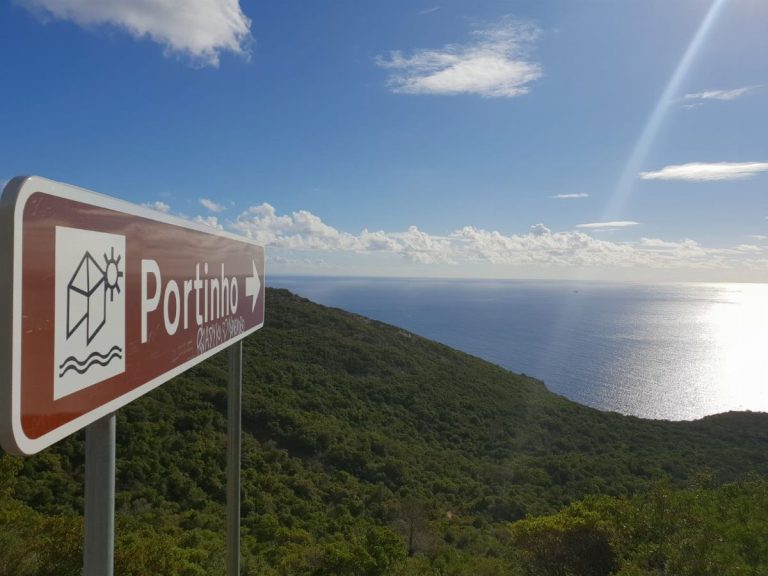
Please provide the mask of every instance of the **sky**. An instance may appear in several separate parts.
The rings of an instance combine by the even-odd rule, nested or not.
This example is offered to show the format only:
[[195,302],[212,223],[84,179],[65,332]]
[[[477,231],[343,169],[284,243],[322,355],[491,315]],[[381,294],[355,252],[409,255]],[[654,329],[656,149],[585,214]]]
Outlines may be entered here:
[[0,185],[16,175],[37,175],[86,188],[255,239],[267,246],[267,274],[506,278],[552,278],[645,281],[768,282],[768,4],[763,0],[541,0],[406,1],[186,0],[183,10],[172,0],[16,0],[0,4]]

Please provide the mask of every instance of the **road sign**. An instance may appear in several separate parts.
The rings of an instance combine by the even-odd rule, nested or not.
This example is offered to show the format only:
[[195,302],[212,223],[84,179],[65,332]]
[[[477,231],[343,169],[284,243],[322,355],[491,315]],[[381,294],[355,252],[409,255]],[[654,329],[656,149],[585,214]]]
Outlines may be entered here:
[[264,249],[250,240],[82,189],[36,177],[13,179],[6,187],[0,203],[0,440],[8,453],[33,454],[110,413],[260,328],[264,320]]

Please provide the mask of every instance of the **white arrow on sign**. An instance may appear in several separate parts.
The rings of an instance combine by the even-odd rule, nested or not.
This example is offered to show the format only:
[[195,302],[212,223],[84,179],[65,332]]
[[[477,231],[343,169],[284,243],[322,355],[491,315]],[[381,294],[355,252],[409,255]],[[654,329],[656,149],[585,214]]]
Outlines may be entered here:
[[253,276],[245,278],[245,296],[252,296],[252,312],[254,311],[260,291],[261,283],[260,278],[259,278],[255,261],[252,260],[253,272]]

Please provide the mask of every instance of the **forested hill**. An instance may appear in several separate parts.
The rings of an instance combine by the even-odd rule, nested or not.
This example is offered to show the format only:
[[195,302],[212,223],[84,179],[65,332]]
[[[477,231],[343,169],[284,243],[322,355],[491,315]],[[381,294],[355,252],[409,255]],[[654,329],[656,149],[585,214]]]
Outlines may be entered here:
[[[643,499],[664,489],[679,499],[696,489],[720,498],[720,484],[765,490],[760,478],[768,474],[768,414],[730,413],[692,422],[650,421],[586,408],[549,392],[542,382],[506,370],[392,326],[309,302],[284,290],[267,289],[266,326],[244,342],[243,554],[246,574],[518,574],[533,563],[524,540],[530,528],[533,517],[556,513],[573,502],[600,495],[612,504],[634,502],[639,511]],[[118,417],[118,574],[222,574],[226,391],[226,358],[221,354],[119,411]],[[82,434],[25,460],[3,456],[0,468],[0,574],[79,574],[79,538],[83,472]],[[609,561],[600,574],[618,569],[620,553],[609,541]],[[56,533],[54,540],[36,538],[37,530]],[[739,495],[748,501],[756,492]]]

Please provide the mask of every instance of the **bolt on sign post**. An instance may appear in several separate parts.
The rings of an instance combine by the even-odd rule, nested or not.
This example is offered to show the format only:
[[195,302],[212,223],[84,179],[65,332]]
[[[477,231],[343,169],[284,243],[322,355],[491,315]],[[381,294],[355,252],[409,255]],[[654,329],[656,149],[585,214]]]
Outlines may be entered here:
[[[99,194],[37,177],[14,178],[5,188],[0,203],[0,411],[0,442],[7,453],[31,455],[86,427],[86,519],[85,574],[112,574],[112,530],[114,519],[114,411],[225,348],[230,348],[230,395],[238,396],[229,415],[230,457],[238,460],[228,464],[228,479],[237,482],[238,489],[227,492],[238,499],[237,508],[229,501],[227,510],[236,513],[239,533],[239,475],[241,340],[261,327],[264,321],[264,250],[252,241]],[[112,511],[96,518],[106,507]]]

